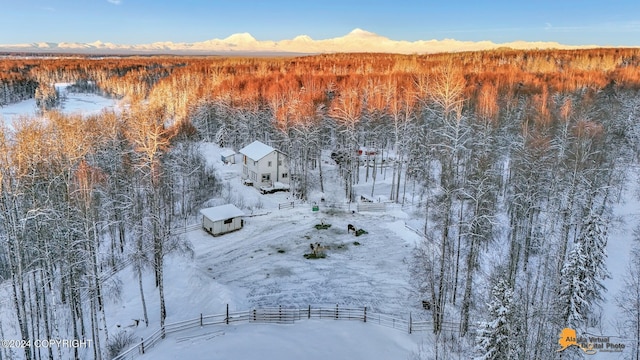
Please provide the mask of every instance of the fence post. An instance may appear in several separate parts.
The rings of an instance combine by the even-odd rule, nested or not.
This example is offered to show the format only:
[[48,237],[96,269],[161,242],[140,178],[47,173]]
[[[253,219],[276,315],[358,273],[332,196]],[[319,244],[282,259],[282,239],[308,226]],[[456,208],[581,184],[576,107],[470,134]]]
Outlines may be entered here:
[[228,326],[229,322],[229,304],[226,304],[226,323]]
[[144,343],[144,338],[141,338],[140,350],[142,354],[145,354]]
[[335,317],[337,319],[339,319],[339,313],[338,304],[336,304]]
[[365,305],[364,310],[364,321],[366,324],[367,320],[367,308]]
[[282,307],[283,306],[279,305],[279,321],[282,322]]
[[203,325],[203,315],[201,312],[200,317],[200,327],[204,326]]
[[310,319],[311,305],[308,305],[308,319]]
[[412,316],[410,311],[409,322],[409,334],[413,333],[412,332]]

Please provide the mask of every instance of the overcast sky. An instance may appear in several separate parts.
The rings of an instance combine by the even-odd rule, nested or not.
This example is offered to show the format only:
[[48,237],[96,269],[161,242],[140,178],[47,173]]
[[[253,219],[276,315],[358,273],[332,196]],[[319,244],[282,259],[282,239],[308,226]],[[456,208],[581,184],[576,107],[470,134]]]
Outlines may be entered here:
[[308,35],[317,40],[342,36],[357,27],[396,40],[414,40],[449,39],[477,41],[488,40],[498,43],[521,40],[528,41],[554,41],[569,45],[640,46],[640,0],[611,0],[605,1],[577,0],[441,1],[421,0],[408,1],[358,0],[287,1],[281,0],[21,0],[0,0],[0,44],[10,44],[40,42],[87,42],[100,41],[121,44],[139,44],[163,41],[182,42],[194,42],[227,37],[232,34],[247,32],[259,40],[277,40],[290,39],[298,35]]

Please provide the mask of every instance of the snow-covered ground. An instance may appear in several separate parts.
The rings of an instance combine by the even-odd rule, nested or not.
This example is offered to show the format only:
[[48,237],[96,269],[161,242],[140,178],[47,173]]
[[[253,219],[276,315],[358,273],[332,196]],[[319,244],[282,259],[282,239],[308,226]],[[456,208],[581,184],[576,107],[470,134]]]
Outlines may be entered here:
[[328,360],[407,359],[415,350],[417,337],[412,337],[396,330],[360,322],[321,320],[306,320],[292,324],[276,324],[232,325],[216,328],[208,327],[193,333],[194,337],[188,340],[182,340],[191,334],[187,332],[163,341],[139,359],[200,359],[287,360]]
[[[611,277],[603,282],[607,290],[602,307],[602,335],[611,336],[613,341],[629,344],[629,340],[632,336],[630,329],[621,328],[619,324],[620,316],[620,311],[616,304],[615,298],[624,287],[624,279],[627,275],[627,269],[631,256],[631,250],[634,245],[633,232],[640,224],[640,208],[638,172],[632,172],[628,180],[627,185],[621,196],[622,200],[614,209],[614,215],[619,222],[610,228],[607,249],[607,268],[610,273]],[[623,352],[621,353],[600,353],[598,359],[622,359],[630,354]]]
[[[117,100],[90,93],[78,93],[68,91],[69,83],[59,83],[54,86],[59,91],[62,100],[58,110],[66,114],[82,114],[87,115],[96,114],[106,109],[115,109],[117,106]],[[4,119],[5,124],[9,125],[15,120],[21,116],[27,116],[31,117],[37,115],[36,99],[29,99],[17,103],[8,105],[4,107],[0,106],[0,121]]]
[[[395,314],[406,314],[413,304],[421,304],[418,299],[410,299],[406,261],[414,245],[411,240],[418,236],[406,230],[402,221],[388,215],[351,214],[343,211],[333,215],[323,211],[312,213],[310,205],[284,210],[275,210],[270,214],[247,219],[242,230],[217,238],[212,238],[203,231],[196,231],[189,234],[196,253],[196,263],[200,270],[217,281],[239,287],[246,293],[245,300],[249,306],[269,306],[278,305],[295,306],[339,304],[370,307],[373,311]],[[328,249],[326,259],[308,260],[302,255],[311,252],[310,244],[317,242]],[[349,222],[370,232],[359,237],[346,233]],[[313,227],[322,221],[332,225],[328,230],[318,230]],[[405,232],[399,236],[398,231]]]

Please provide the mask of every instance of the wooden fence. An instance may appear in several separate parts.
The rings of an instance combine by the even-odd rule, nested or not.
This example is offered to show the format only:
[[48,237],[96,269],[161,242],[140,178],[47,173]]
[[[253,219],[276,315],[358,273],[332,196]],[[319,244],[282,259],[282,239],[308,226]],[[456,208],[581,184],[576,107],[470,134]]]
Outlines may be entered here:
[[363,203],[357,203],[357,211],[360,212],[364,211],[377,212],[381,212],[386,210],[386,206],[387,204],[383,202],[379,202],[373,203],[361,202]]
[[304,319],[316,319],[358,321],[379,325],[409,333],[420,331],[427,331],[432,329],[431,322],[427,321],[413,321],[410,313],[408,320],[377,313],[371,313],[366,307],[362,308],[344,307],[339,306],[323,308],[324,307],[290,308],[281,306],[270,308],[257,308],[250,310],[230,312],[227,304],[226,312],[222,314],[208,315],[201,315],[196,318],[167,324],[139,342],[129,349],[117,356],[112,360],[130,360],[146,352],[164,338],[191,329],[232,324],[255,323],[291,324]]
[[382,212],[388,210],[389,203],[385,202],[375,202],[371,203],[367,202],[324,202],[319,204],[321,208],[333,209],[338,210],[352,212],[350,211],[365,212]]
[[280,203],[278,204],[278,208],[279,210],[286,209],[290,209],[295,207],[295,202],[291,201],[291,202]]

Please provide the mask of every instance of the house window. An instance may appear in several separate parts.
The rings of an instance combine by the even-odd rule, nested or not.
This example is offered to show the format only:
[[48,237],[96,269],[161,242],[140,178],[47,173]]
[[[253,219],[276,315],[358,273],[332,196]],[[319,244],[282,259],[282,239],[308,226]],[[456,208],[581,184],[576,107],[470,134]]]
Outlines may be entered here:
[[271,167],[272,166],[272,162],[270,161],[268,161],[268,165],[266,166]]
[[278,160],[278,166],[281,166],[282,165],[282,161],[280,160]]
[[286,173],[282,173],[281,177],[284,179],[288,177],[288,174]]
[[255,161],[254,160],[254,164],[252,165],[257,166],[257,163],[259,162]]
[[251,180],[256,181],[257,181],[257,174],[255,172],[251,171],[250,174],[250,176]]
[[233,220],[233,218],[231,218],[224,220],[224,222],[222,223],[227,224],[231,224]]
[[265,182],[270,181],[270,174],[262,174],[262,182]]
[[244,166],[243,169],[243,174],[246,175],[248,174],[248,170],[246,166]]
[[243,157],[243,162],[246,166],[247,162],[247,157],[245,154]]

